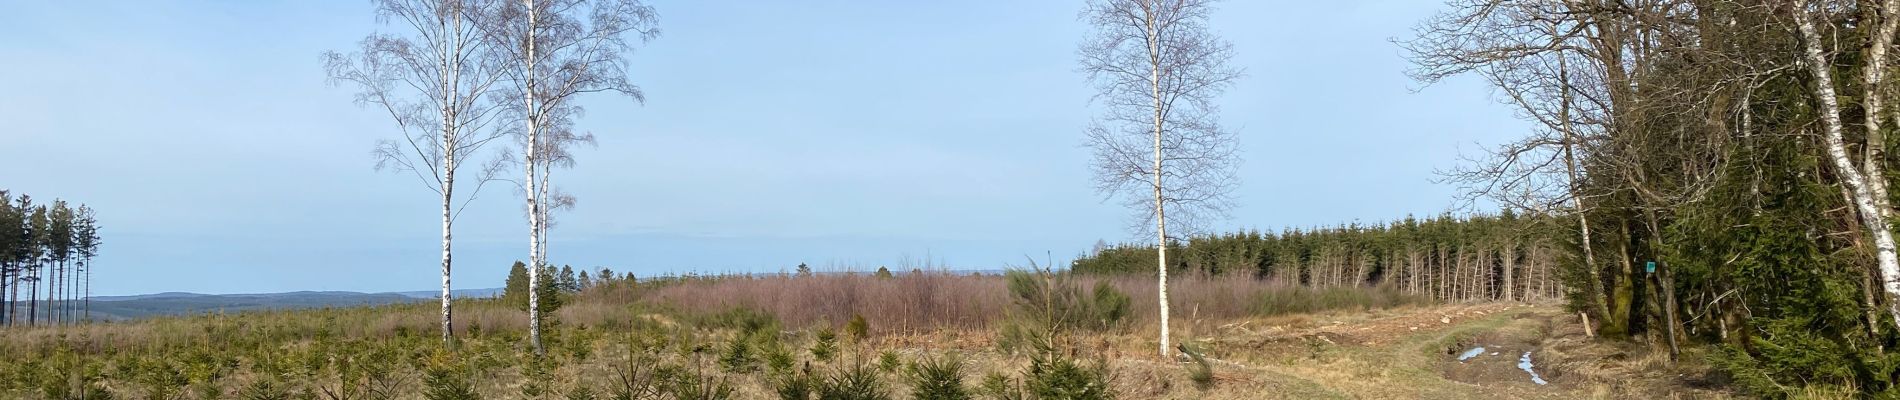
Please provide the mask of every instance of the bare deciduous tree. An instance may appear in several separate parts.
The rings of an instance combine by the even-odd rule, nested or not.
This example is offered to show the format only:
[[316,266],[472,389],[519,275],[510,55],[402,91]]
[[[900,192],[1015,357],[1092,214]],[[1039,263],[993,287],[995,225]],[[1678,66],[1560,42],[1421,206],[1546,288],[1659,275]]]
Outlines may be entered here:
[[[616,92],[633,98],[637,102],[645,101],[641,90],[627,79],[626,56],[632,49],[625,37],[631,33],[643,42],[658,35],[655,10],[637,0],[525,0],[502,2],[485,25],[486,33],[508,67],[504,98],[519,99],[508,106],[509,116],[518,119],[524,173],[520,185],[525,197],[530,233],[530,271],[540,271],[546,266],[546,234],[552,209],[572,207],[573,197],[552,189],[550,173],[555,166],[572,166],[571,145],[593,143],[593,135],[574,131],[573,120],[583,109],[571,100],[581,93]],[[539,291],[529,290],[529,337],[536,354],[541,354]],[[540,287],[539,273],[530,273],[529,287]]]
[[1156,239],[1160,321],[1159,353],[1164,357],[1170,354],[1167,254],[1170,222],[1179,234],[1193,231],[1211,218],[1222,216],[1232,207],[1231,192],[1237,182],[1235,171],[1238,160],[1233,132],[1220,126],[1214,99],[1243,75],[1240,70],[1227,66],[1232,46],[1212,33],[1206,23],[1213,9],[1211,0],[1092,0],[1080,16],[1094,28],[1093,34],[1079,46],[1080,68],[1098,88],[1094,99],[1106,108],[1087,129],[1088,144],[1093,150],[1094,179],[1098,193],[1121,198],[1138,213],[1135,225],[1140,232],[1151,229]]
[[451,340],[453,331],[451,299],[452,229],[456,217],[500,169],[501,161],[480,164],[482,171],[475,188],[459,199],[456,190],[457,173],[488,143],[504,134],[488,126],[496,117],[499,103],[487,98],[492,86],[502,78],[503,65],[495,60],[491,43],[484,40],[478,23],[484,3],[470,0],[377,0],[377,19],[411,30],[408,35],[372,34],[363,40],[358,51],[352,53],[326,52],[323,57],[330,82],[348,82],[358,86],[357,103],[385,111],[400,129],[400,138],[380,142],[374,153],[378,160],[377,168],[413,173],[428,189],[439,195],[441,207],[441,323],[443,340]]

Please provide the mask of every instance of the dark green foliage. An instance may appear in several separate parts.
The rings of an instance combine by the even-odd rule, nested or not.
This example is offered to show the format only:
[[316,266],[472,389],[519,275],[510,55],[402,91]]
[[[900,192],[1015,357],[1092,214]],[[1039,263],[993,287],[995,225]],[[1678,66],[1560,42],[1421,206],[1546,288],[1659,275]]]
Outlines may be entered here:
[[1070,332],[1079,328],[1102,329],[1116,322],[1106,318],[1110,315],[1123,315],[1126,311],[1103,311],[1117,307],[1126,307],[1126,296],[1102,294],[1104,286],[1098,286],[1095,296],[1085,296],[1068,274],[1058,274],[1038,268],[1034,274],[1015,269],[1006,273],[1008,287],[1013,299],[1011,313],[1003,325],[998,344],[1009,350],[1030,353],[1030,365],[1021,374],[1020,380],[990,377],[985,380],[985,391],[1000,398],[1073,399],[1112,399],[1113,395],[1108,386],[1109,378],[1105,362],[1082,363],[1073,357],[1075,349],[1069,343]]
[[569,391],[568,391],[565,397],[568,400],[599,400],[601,395],[589,386],[582,386]]
[[533,399],[547,398],[553,391],[554,366],[548,357],[532,357],[527,360],[522,367],[521,371],[520,398]]
[[293,393],[285,384],[274,379],[257,379],[238,391],[238,398],[245,400],[291,400]]
[[1212,366],[1200,352],[1195,350],[1186,344],[1179,344],[1178,348],[1180,352],[1189,356],[1192,362],[1187,365],[1188,373],[1190,380],[1194,383],[1196,388],[1204,391],[1212,388],[1215,384],[1215,377],[1213,371]]
[[1003,323],[998,341],[1004,349],[1015,351],[1054,330],[1080,329],[1098,331],[1117,326],[1128,313],[1129,297],[1119,292],[1106,282],[1099,282],[1087,296],[1071,275],[1042,271],[1010,270],[1005,275],[1012,300],[1011,313]]
[[1022,385],[1008,375],[1000,372],[993,371],[986,375],[980,387],[980,392],[991,399],[1002,400],[1029,400],[1028,394],[1024,392]]
[[1071,357],[1065,356],[1060,351],[1048,350],[1039,352],[1031,357],[1031,363],[1024,375],[1023,388],[1034,397],[1041,399],[1098,400],[1114,399],[1114,395],[1108,386],[1109,380],[1108,371],[1105,363],[1098,362],[1085,364]]
[[819,399],[832,400],[887,400],[891,398],[889,393],[876,370],[865,365],[856,364],[849,366],[841,367],[817,383],[815,391]]
[[[539,285],[536,291],[539,308],[544,324],[551,323],[553,313],[563,305],[565,293],[561,287],[551,267],[542,267],[538,277]],[[508,277],[505,282],[502,300],[520,310],[527,310],[529,301],[528,290],[529,281],[528,268],[523,262],[517,261],[511,267]]]
[[774,391],[781,400],[809,400],[814,392],[814,379],[807,367],[798,372],[782,374],[772,381]]
[[1293,287],[1281,290],[1261,291],[1253,306],[1253,314],[1264,316],[1310,313],[1338,309],[1380,309],[1424,302],[1419,296],[1406,294],[1388,285],[1372,288],[1341,287],[1325,288]]
[[880,371],[886,373],[894,373],[902,366],[902,362],[895,351],[888,350],[884,350],[879,353],[879,357],[877,366]]
[[845,326],[845,331],[850,338],[855,342],[861,342],[869,337],[869,326],[867,321],[860,315],[854,314]]
[[508,304],[516,305],[517,309],[526,310],[528,301],[527,294],[529,279],[526,264],[520,261],[515,261],[511,266],[504,285],[504,290],[501,298]]
[[476,400],[482,398],[475,391],[469,376],[468,366],[445,351],[439,351],[430,360],[424,370],[423,389],[422,393],[424,398],[430,400]]
[[90,279],[91,262],[100,247],[99,227],[92,209],[84,205],[73,207],[63,200],[55,200],[49,204],[34,205],[31,196],[23,194],[16,196],[5,190],[0,190],[0,294],[10,294],[4,301],[24,303],[24,308],[0,307],[0,324],[11,326],[44,325],[66,325],[89,318],[81,305],[84,301],[83,284]]
[[930,357],[918,360],[907,367],[905,376],[909,381],[912,391],[912,397],[917,400],[967,400],[972,398],[970,391],[964,382],[964,361],[952,355]]
[[[36,389],[48,399],[90,399],[111,395],[101,387],[101,380],[105,374],[102,363],[94,357],[84,357],[63,343],[43,360],[20,360],[20,372],[34,375],[29,377],[19,377],[15,383],[19,385]],[[0,388],[5,388],[8,384],[0,384]]]
[[830,361],[836,356],[839,349],[838,346],[836,333],[828,327],[822,327],[815,335],[815,339],[810,351],[814,358],[820,361]]
[[769,334],[776,335],[781,325],[775,316],[756,309],[741,307],[734,307],[723,312],[701,317],[695,321],[697,325],[708,328],[723,328],[734,329],[745,335],[762,334]]
[[1107,328],[1119,322],[1128,315],[1128,310],[1131,299],[1126,295],[1117,290],[1106,281],[1098,281],[1093,291],[1093,298],[1088,304],[1089,323],[1097,324],[1092,328],[1101,329]]
[[874,277],[881,278],[891,278],[895,275],[886,267],[880,266],[876,272],[874,273]]
[[770,340],[764,342],[761,346],[761,352],[768,370],[775,374],[784,374],[792,372],[792,369],[797,360],[796,356],[783,342],[776,340]]
[[[544,319],[544,328],[553,322],[554,312],[564,304],[566,294],[559,288],[554,275],[554,269],[550,266],[542,266],[538,279],[540,284],[536,290],[541,317]],[[526,310],[526,303],[523,303],[520,309]]]
[[736,335],[726,343],[719,361],[724,370],[730,373],[749,373],[757,370],[757,360],[752,342],[749,335]]
[[720,375],[700,362],[696,362],[690,367],[680,367],[670,368],[662,374],[669,378],[663,388],[665,394],[674,399],[685,400],[722,400],[732,398],[735,388],[731,385],[728,377]]
[[575,272],[569,265],[563,265],[559,270],[558,274],[553,282],[556,289],[566,293],[578,293],[582,288],[580,280],[576,277]]

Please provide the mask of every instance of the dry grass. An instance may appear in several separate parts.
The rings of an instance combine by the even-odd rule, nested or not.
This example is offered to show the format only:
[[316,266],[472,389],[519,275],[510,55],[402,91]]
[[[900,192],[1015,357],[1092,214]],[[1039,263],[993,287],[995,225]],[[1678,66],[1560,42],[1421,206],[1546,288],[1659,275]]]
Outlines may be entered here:
[[[1443,358],[1431,351],[1460,336],[1498,334],[1564,338],[1571,327],[1547,328],[1558,309],[1517,304],[1473,304],[1387,308],[1367,313],[1359,307],[1384,307],[1379,290],[1359,289],[1360,295],[1308,290],[1272,282],[1241,279],[1188,277],[1174,281],[1179,338],[1205,348],[1214,358],[1215,386],[1204,391],[1191,385],[1185,364],[1154,357],[1152,304],[1139,309],[1124,329],[1077,333],[1073,341],[1080,357],[1110,365],[1112,387],[1124,398],[1219,400],[1273,398],[1574,398],[1594,396],[1671,395],[1683,392],[1597,386],[1583,375],[1647,382],[1645,388],[1669,388],[1678,384],[1629,370],[1606,376],[1576,366],[1605,351],[1607,345],[1586,343],[1559,349],[1545,343],[1555,387],[1541,388],[1518,382],[1478,385],[1448,380],[1433,367]],[[675,342],[657,360],[686,367],[710,365],[736,331],[707,319],[736,307],[749,307],[784,320],[787,333],[777,336],[808,361],[814,340],[810,325],[842,322],[852,314],[865,315],[877,335],[863,342],[846,341],[837,361],[813,364],[822,372],[890,350],[907,360],[954,352],[969,362],[966,383],[975,384],[988,372],[1016,373],[1025,369],[1026,359],[997,349],[991,324],[1008,308],[1003,277],[936,274],[903,275],[882,279],[867,275],[731,277],[593,288],[559,310],[558,343],[553,385],[564,388],[595,384],[620,362],[630,332],[652,332]],[[228,395],[257,376],[253,369],[260,356],[315,347],[316,336],[363,340],[357,347],[392,341],[421,349],[434,344],[436,308],[423,304],[176,318],[54,329],[23,329],[4,332],[0,353],[41,359],[55,343],[84,343],[95,362],[117,365],[142,357],[171,358],[204,351],[227,353],[242,360],[221,385]],[[463,352],[498,362],[480,383],[480,392],[509,399],[534,380],[518,369],[526,350],[519,336],[524,313],[495,301],[469,300],[456,304]],[[770,376],[760,373],[721,373],[736,385],[739,398],[771,398]],[[1086,285],[1100,278],[1128,293],[1137,305],[1153,302],[1152,282],[1143,277],[1083,278]],[[118,394],[135,398],[143,387],[125,377],[108,377]],[[903,394],[908,385],[896,374],[883,375],[893,393]],[[410,366],[391,373],[415,386],[420,373]],[[1310,307],[1332,311],[1266,316]],[[575,344],[591,349],[592,356],[581,357],[568,348]],[[632,324],[637,320],[661,321],[657,324]],[[699,344],[714,350],[700,354]]]
[[[622,304],[640,301],[690,313],[714,313],[736,308],[756,309],[776,317],[791,328],[840,323],[860,314],[878,334],[905,334],[950,329],[971,331],[988,329],[1008,310],[1010,300],[1004,278],[994,275],[970,275],[920,271],[881,278],[866,274],[845,274],[798,277],[784,275],[736,276],[707,279],[686,279],[643,290],[604,287],[600,293],[588,293],[578,303],[563,310],[562,318],[585,324],[614,316],[612,309]],[[1421,301],[1389,290],[1362,288],[1310,289],[1277,281],[1255,279],[1245,276],[1186,276],[1170,279],[1170,295],[1176,320],[1191,324],[1198,320],[1221,321],[1258,316],[1357,308],[1384,308]],[[1128,325],[1152,325],[1158,320],[1157,286],[1151,276],[1080,276],[1076,281],[1087,289],[1104,280],[1131,298]]]

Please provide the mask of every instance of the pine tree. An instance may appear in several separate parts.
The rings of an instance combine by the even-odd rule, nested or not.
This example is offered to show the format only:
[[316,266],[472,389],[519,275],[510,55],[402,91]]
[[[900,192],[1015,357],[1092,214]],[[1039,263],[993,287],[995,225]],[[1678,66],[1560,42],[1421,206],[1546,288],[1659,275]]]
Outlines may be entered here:
[[513,305],[518,309],[527,310],[527,294],[529,282],[526,265],[520,261],[516,261],[510,268],[504,286],[504,290],[501,297],[504,303]]
[[564,265],[560,268],[558,277],[555,283],[557,288],[561,291],[570,293],[579,292],[581,288],[580,280],[576,276],[575,272],[570,266]]

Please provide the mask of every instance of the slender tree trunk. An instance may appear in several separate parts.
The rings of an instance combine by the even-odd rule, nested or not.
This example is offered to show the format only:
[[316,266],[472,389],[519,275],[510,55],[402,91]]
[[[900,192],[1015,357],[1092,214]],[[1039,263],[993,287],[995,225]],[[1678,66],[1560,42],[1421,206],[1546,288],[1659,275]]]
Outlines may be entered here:
[[59,318],[60,315],[59,310],[60,288],[61,286],[60,279],[62,267],[62,263],[56,259],[48,264],[51,270],[48,274],[47,282],[46,318],[49,325],[58,325],[62,322]]
[[[441,295],[440,293],[442,338],[445,343],[452,342],[453,337],[451,283],[452,261],[452,232],[453,176],[449,175],[444,183],[442,193],[442,209],[441,276]],[[445,157],[445,170],[453,170],[453,156]]]
[[1501,257],[1502,265],[1502,276],[1503,284],[1501,288],[1501,294],[1502,300],[1509,302],[1518,300],[1514,292],[1516,281],[1515,271],[1516,265],[1516,255],[1515,246],[1508,245],[1504,247]]
[[[1838,98],[1833,87],[1831,64],[1821,51],[1822,41],[1805,7],[1799,4],[1791,6],[1803,46],[1806,65],[1813,81],[1813,89],[1822,109],[1823,141],[1828,157],[1843,182],[1854,194],[1854,202],[1864,226],[1872,233],[1876,252],[1876,264],[1880,271],[1884,289],[1889,298],[1900,294],[1900,259],[1896,255],[1896,245],[1892,230],[1886,218],[1890,208],[1888,199],[1876,195],[1870,181],[1885,178],[1879,169],[1861,171],[1851,159],[1846,150]],[[1889,311],[1896,324],[1900,324],[1900,302],[1889,302]],[[1884,67],[1884,60],[1871,59],[1869,67]],[[1893,30],[1882,27],[1884,35],[1891,36]],[[1886,4],[1891,8],[1895,2],[1890,0]],[[1867,93],[1874,98],[1880,93]]]
[[[1862,84],[1865,99],[1863,103],[1865,122],[1865,135],[1863,147],[1863,167],[1867,177],[1870,190],[1876,199],[1890,200],[1884,169],[1885,161],[1885,133],[1881,126],[1884,103],[1887,93],[1884,89],[1887,55],[1892,46],[1896,30],[1900,25],[1900,1],[1888,0],[1876,12],[1880,23],[1873,37],[1873,44],[1867,48],[1866,65],[1862,70]],[[1874,321],[1872,315],[1877,307],[1872,285],[1867,285],[1866,298],[1870,323],[1870,333],[1875,337],[1879,336],[1879,323]],[[1880,207],[1883,219],[1890,221],[1894,218],[1893,207]],[[1891,279],[1895,279],[1890,271],[1876,270],[1869,273],[1876,278],[1883,273]],[[1884,344],[1876,343],[1876,350],[1884,353]],[[1896,311],[1896,324],[1900,324],[1900,311]],[[1887,292],[1890,297],[1894,295],[1891,284]]]
[[1677,302],[1673,278],[1673,273],[1667,263],[1659,262],[1659,276],[1663,291],[1663,300],[1666,319],[1670,325],[1666,332],[1669,336],[1670,355],[1673,362],[1680,356],[1680,350],[1678,342],[1679,330],[1682,325],[1677,312]]
[[39,325],[37,310],[40,302],[40,291],[41,287],[40,282],[43,274],[44,264],[33,269],[30,281],[31,285],[29,293],[28,322],[29,325]]
[[7,325],[12,326],[17,324],[17,315],[19,310],[18,303],[18,296],[22,282],[21,277],[25,265],[16,265],[11,272],[9,279],[11,283],[10,288],[9,300],[7,305],[8,311],[8,316]]
[[[0,261],[0,298],[4,298],[7,291],[11,286],[10,282],[11,268],[7,263]],[[0,301],[0,303],[7,303],[5,304],[0,304],[0,325],[10,325],[11,312],[9,311],[10,302]],[[5,255],[0,255],[1,258]]]
[[87,322],[91,322],[90,309],[91,293],[90,289],[91,277],[94,268],[91,262],[91,257],[87,257],[84,265],[85,303],[85,319]]
[[57,268],[57,283],[58,293],[56,297],[56,313],[58,325],[64,325],[69,322],[68,316],[70,291],[67,289],[70,285],[70,276],[68,272],[71,263],[62,259]]
[[524,41],[525,49],[523,64],[524,96],[527,135],[524,155],[526,196],[530,229],[530,248],[529,261],[530,265],[528,298],[530,340],[535,356],[543,355],[544,351],[541,335],[540,290],[540,272],[543,268],[540,245],[544,228],[542,206],[537,197],[539,193],[537,167],[540,155],[538,146],[540,113],[537,107],[535,62],[537,58],[536,47],[537,11],[532,0],[524,0],[527,16]]
[[1163,159],[1164,107],[1160,73],[1163,68],[1161,58],[1160,33],[1157,24],[1157,10],[1148,9],[1145,16],[1145,36],[1148,49],[1153,122],[1153,139],[1154,151],[1152,163],[1152,187],[1156,218],[1158,247],[1157,254],[1158,264],[1157,273],[1158,301],[1160,320],[1159,355],[1164,358],[1170,356],[1170,306],[1168,298],[1168,277],[1166,220],[1163,175]]
[[[1872,43],[1866,50],[1866,67],[1862,68],[1862,82],[1864,93],[1863,105],[1865,121],[1865,135],[1863,147],[1863,166],[1870,192],[1878,199],[1889,199],[1884,169],[1884,159],[1885,137],[1881,125],[1885,97],[1887,93],[1883,89],[1888,53],[1893,44],[1896,28],[1900,26],[1900,16],[1895,15],[1900,7],[1900,1],[1886,0],[1875,13],[1879,15],[1880,23],[1872,38]],[[1894,217],[1890,206],[1880,209],[1884,219],[1890,220]]]
[[1677,339],[1680,322],[1677,317],[1673,281],[1669,274],[1668,266],[1660,257],[1663,247],[1659,220],[1653,208],[1644,208],[1644,214],[1648,224],[1651,245],[1652,261],[1658,264],[1655,281],[1661,290],[1661,296],[1660,300],[1664,321],[1667,325],[1665,332],[1672,362],[1676,360],[1680,353]]

